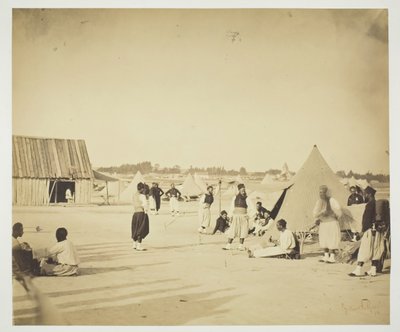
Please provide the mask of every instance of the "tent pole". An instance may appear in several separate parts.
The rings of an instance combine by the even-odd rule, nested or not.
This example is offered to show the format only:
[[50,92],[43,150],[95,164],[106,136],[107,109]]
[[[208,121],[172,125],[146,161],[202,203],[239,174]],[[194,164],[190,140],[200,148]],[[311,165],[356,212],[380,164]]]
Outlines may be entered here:
[[222,182],[220,178],[218,183],[219,187],[219,214],[221,214],[221,182]]
[[55,203],[59,203],[57,202],[57,198],[58,188],[57,182],[56,180],[55,187]]
[[109,204],[109,198],[108,185],[108,181],[106,181],[106,202],[108,206]]

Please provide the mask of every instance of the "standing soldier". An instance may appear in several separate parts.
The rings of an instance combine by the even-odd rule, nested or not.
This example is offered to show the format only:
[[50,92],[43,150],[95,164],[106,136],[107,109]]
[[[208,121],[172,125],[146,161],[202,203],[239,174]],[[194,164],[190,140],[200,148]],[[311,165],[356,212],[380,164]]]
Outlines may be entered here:
[[249,226],[249,222],[250,218],[254,218],[255,214],[255,209],[252,202],[247,196],[244,184],[239,184],[238,187],[239,193],[233,198],[230,209],[229,214],[231,222],[231,225],[228,231],[228,242],[223,249],[226,250],[231,250],[231,245],[234,238],[238,237],[240,242],[237,250],[245,250],[244,245],[244,241],[248,234]]
[[324,251],[324,256],[320,261],[328,263],[335,263],[335,253],[339,248],[341,240],[341,233],[338,219],[342,216],[342,210],[338,202],[330,194],[326,185],[322,185],[319,189],[319,194],[320,198],[317,202],[313,212],[314,216],[316,219],[316,224],[319,225],[319,240],[320,246]]
[[365,193],[367,202],[363,215],[362,222],[362,234],[361,243],[357,259],[357,266],[353,272],[348,275],[353,276],[362,276],[361,271],[364,264],[370,260],[372,261],[370,270],[364,274],[372,276],[376,276],[377,271],[377,267],[379,267],[379,263],[385,250],[385,233],[387,226],[384,220],[377,220],[380,219],[386,219],[379,216],[383,213],[379,213],[377,219],[377,203],[375,199],[376,190],[369,186],[365,189]]
[[204,233],[209,226],[210,228],[211,218],[211,213],[210,208],[212,204],[214,201],[213,191],[213,187],[208,185],[207,189],[207,193],[203,195],[200,201],[201,206],[200,207],[199,215],[200,219],[200,228],[197,230],[201,233]]
[[134,213],[132,218],[131,227],[131,237],[134,242],[133,249],[140,251],[144,250],[141,245],[142,241],[149,233],[149,220],[147,212],[148,212],[148,202],[145,194],[146,190],[145,184],[141,182],[137,184],[137,190],[134,194],[133,197]]
[[159,208],[160,210],[161,196],[165,194],[161,188],[159,188],[158,183],[153,183],[151,188],[150,189],[150,209],[154,211],[155,214],[158,214]]
[[179,205],[178,201],[181,196],[181,194],[179,190],[175,188],[175,186],[173,182],[171,185],[171,188],[165,193],[168,198],[169,196],[170,204],[170,208],[172,216],[177,215],[179,215]]

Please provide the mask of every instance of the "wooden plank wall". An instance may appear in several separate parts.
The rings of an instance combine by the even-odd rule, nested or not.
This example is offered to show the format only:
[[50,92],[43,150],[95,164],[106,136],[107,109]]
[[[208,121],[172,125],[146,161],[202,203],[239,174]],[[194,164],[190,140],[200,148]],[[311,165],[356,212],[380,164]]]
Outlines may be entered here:
[[81,180],[75,182],[75,203],[78,204],[90,204],[91,202],[91,194],[93,185],[93,181],[91,180]]
[[[50,180],[46,179],[32,179],[22,178],[24,179],[13,178],[12,184],[13,188],[13,205],[24,206],[41,206],[48,205]],[[93,181],[84,179],[75,181],[75,204],[91,204],[91,197]]]
[[13,205],[38,206],[47,205],[48,201],[48,194],[49,180],[45,179],[32,179],[22,178],[24,179],[13,178],[12,184],[13,190]]

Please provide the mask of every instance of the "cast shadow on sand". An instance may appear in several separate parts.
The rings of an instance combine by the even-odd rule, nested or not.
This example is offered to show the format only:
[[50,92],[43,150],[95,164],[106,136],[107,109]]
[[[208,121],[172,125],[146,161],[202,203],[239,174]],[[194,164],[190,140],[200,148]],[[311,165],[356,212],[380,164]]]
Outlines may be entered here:
[[125,246],[129,244],[129,242],[102,242],[100,243],[92,243],[88,244],[76,245],[74,246],[78,249],[87,248],[100,247],[104,248],[105,247],[112,247],[121,246]]
[[135,265],[124,266],[112,267],[83,267],[79,269],[79,274],[80,276],[89,275],[95,275],[103,273],[110,273],[129,270],[133,271],[134,270],[143,266],[149,267],[150,266],[156,266],[168,264],[171,262],[160,262],[158,263],[143,264]]
[[[119,306],[112,303],[112,299],[110,299],[110,306],[103,308],[87,309],[68,313],[66,318],[70,321],[75,321],[78,317],[85,316],[85,323],[81,325],[130,325],[134,326],[153,325],[185,325],[194,320],[207,317],[211,317],[201,325],[212,325],[214,320],[212,318],[213,317],[227,313],[227,309],[218,309],[238,297],[237,295],[221,296],[216,297],[217,293],[232,290],[228,288],[215,291],[196,293],[188,293],[164,297],[158,297],[145,300],[139,302]],[[161,291],[152,291],[151,293],[157,294],[166,293],[170,289],[166,289]],[[126,298],[140,295],[140,293],[125,295]],[[188,286],[187,289],[196,286]],[[99,299],[96,301],[103,301],[103,299]],[[129,311],[129,315],[125,314]],[[191,325],[199,325],[195,323]]]

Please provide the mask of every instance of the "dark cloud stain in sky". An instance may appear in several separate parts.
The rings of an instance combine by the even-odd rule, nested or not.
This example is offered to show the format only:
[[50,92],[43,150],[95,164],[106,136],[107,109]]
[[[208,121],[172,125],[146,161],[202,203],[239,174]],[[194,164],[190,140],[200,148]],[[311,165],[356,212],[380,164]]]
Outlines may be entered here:
[[385,44],[388,44],[388,30],[387,11],[385,10],[384,9],[372,23],[367,33],[368,37],[374,38],[380,41]]
[[50,26],[49,20],[47,16],[47,12],[43,9],[39,11],[35,9],[26,9],[22,10],[18,9],[13,9],[13,27],[18,28],[22,26],[25,35],[28,40],[34,41],[39,38],[48,34]]

